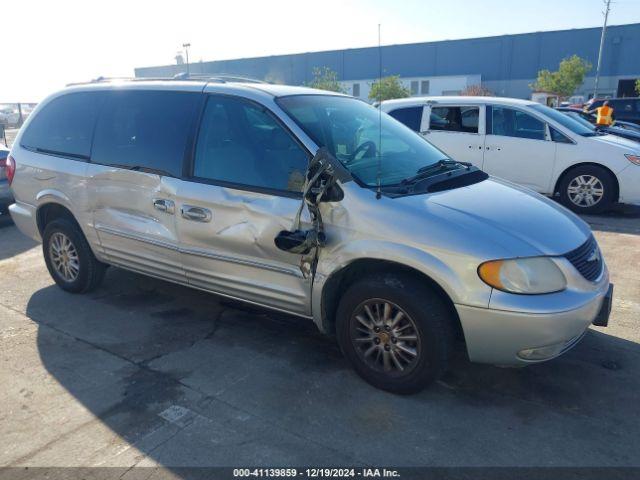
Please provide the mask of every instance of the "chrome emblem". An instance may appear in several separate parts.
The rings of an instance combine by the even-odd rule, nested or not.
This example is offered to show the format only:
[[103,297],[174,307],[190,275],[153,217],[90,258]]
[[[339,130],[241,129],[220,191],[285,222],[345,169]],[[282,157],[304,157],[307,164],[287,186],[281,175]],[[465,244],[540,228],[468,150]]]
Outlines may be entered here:
[[596,246],[587,259],[587,262],[591,263],[592,262],[596,261],[600,261],[600,255],[599,250]]

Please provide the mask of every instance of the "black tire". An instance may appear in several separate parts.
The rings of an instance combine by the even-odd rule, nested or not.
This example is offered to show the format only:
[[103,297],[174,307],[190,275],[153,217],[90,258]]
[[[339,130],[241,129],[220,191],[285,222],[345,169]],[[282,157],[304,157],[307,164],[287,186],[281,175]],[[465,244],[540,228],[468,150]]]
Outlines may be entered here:
[[[103,279],[106,268],[106,265],[98,261],[95,257],[84,235],[76,223],[64,218],[59,218],[48,223],[44,229],[43,238],[43,253],[48,271],[58,286],[64,290],[73,293],[85,293],[93,290],[99,286]],[[60,233],[69,239],[77,254],[78,271],[76,277],[72,280],[67,280],[55,267],[51,252],[51,245],[52,239],[56,233]]]
[[[439,378],[445,371],[453,349],[454,339],[453,319],[449,309],[440,294],[418,279],[406,274],[380,273],[352,284],[342,296],[337,310],[336,323],[337,340],[343,353],[361,377],[375,387],[395,393],[406,394],[416,393]],[[385,372],[383,365],[372,365],[374,353],[368,356],[362,351],[370,348],[368,344],[362,345],[368,340],[361,336],[364,329],[355,317],[366,302],[374,302],[381,300],[394,304],[411,319],[417,333],[418,342],[412,343],[412,348],[417,354],[412,365],[405,365],[405,371],[401,371],[394,366],[392,371]],[[389,338],[384,336],[384,349],[398,347],[397,343],[391,344]],[[393,329],[387,335],[397,335]],[[407,345],[411,342],[397,342]],[[380,350],[380,337],[377,341]]]
[[[564,175],[559,187],[560,201],[563,205],[576,213],[589,214],[593,214],[600,213],[610,208],[616,199],[616,181],[612,174],[605,168],[593,165],[585,165],[571,169]],[[585,178],[595,178],[602,187],[602,194],[599,200],[594,205],[588,205],[585,200],[577,203],[572,200],[569,188],[577,186],[575,182],[579,182],[580,177]]]

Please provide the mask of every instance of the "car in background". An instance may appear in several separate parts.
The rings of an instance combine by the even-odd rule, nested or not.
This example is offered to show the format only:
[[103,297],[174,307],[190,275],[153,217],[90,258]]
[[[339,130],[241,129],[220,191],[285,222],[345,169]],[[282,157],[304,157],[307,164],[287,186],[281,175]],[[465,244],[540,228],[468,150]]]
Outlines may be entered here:
[[572,118],[589,126],[595,128],[593,129],[604,133],[618,136],[635,141],[640,142],[640,126],[630,123],[617,121],[611,126],[597,125],[595,122],[596,118],[594,114],[575,108],[563,107],[558,107],[557,110]]
[[19,121],[19,113],[11,107],[2,106],[0,109],[0,124],[4,125],[8,127],[12,127],[16,125]]
[[629,122],[640,125],[640,97],[630,97],[628,98],[618,98],[596,99],[587,104],[589,110],[592,110],[601,106],[602,106],[605,101],[609,101],[609,106],[613,108],[613,112],[614,120]]
[[[564,107],[557,107],[558,111],[571,112],[579,113],[581,117],[586,120],[592,124],[596,125],[597,114],[593,113],[589,113],[589,110],[576,105],[572,105]],[[640,132],[640,125],[630,122],[619,120],[615,120],[613,125],[617,128],[627,129],[633,131]]]
[[9,149],[0,144],[0,215],[4,215],[8,213],[8,207],[13,201],[13,196],[10,190],[7,169]]
[[598,132],[591,126],[578,121],[554,109],[532,101],[507,98],[457,96],[453,97],[415,97],[381,102],[382,110],[420,134],[451,157],[471,164],[494,176],[508,180],[549,196],[558,196],[561,203],[577,213],[600,213],[616,202],[640,205],[640,144],[623,138]]

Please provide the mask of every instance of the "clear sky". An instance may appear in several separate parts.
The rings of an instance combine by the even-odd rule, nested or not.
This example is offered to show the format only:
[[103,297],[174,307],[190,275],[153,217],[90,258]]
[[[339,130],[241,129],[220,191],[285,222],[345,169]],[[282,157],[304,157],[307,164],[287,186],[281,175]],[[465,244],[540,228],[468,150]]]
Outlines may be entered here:
[[[170,64],[185,42],[191,42],[190,61],[210,60],[368,46],[377,44],[377,24],[382,23],[382,44],[392,44],[598,26],[602,23],[603,0],[306,0],[164,1],[154,0],[3,0],[0,15],[3,20],[0,68],[0,102],[19,101],[35,101],[70,82],[87,80],[99,76],[132,76],[134,67]],[[640,0],[613,0],[609,24],[640,23]]]

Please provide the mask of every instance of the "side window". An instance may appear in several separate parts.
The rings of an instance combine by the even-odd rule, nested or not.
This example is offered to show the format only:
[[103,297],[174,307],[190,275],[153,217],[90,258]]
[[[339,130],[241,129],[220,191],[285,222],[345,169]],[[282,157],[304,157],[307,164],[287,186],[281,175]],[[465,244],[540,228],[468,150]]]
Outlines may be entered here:
[[302,192],[306,170],[309,158],[303,149],[269,112],[257,105],[239,98],[210,96],[204,113],[197,142],[193,175],[200,178],[248,186],[292,192]]
[[430,130],[459,132],[470,133],[478,133],[479,107],[466,107],[432,107],[430,118]]
[[492,106],[492,116],[491,122],[492,126],[492,134],[495,135],[540,140],[545,140],[545,124],[537,119],[528,114],[518,110],[496,106]]
[[135,168],[180,177],[187,143],[187,136],[201,96],[199,93],[171,91],[144,91],[128,90],[109,92],[96,127],[92,155],[92,162],[124,168]]
[[421,128],[421,124],[423,109],[420,105],[416,107],[400,108],[389,112],[389,115],[402,123],[414,131],[419,132]]
[[21,145],[27,148],[74,157],[88,159],[91,151],[91,145],[93,130],[100,102],[102,96],[101,92],[79,92],[68,94],[55,98],[40,111],[32,120],[22,138]]
[[573,142],[567,137],[554,128],[550,126],[550,133],[552,141],[559,143],[563,143],[572,144]]

